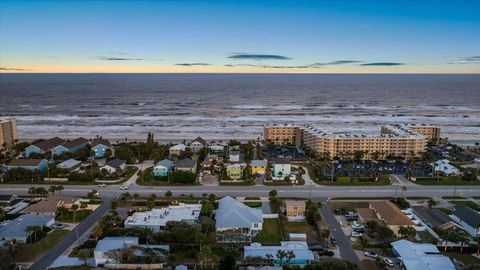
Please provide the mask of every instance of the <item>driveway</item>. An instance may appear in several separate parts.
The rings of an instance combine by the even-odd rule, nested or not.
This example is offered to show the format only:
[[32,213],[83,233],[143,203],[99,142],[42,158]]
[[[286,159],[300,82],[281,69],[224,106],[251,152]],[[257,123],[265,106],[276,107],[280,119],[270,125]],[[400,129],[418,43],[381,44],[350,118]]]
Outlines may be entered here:
[[406,176],[401,175],[391,174],[390,176],[389,174],[391,181],[392,179],[392,185],[409,186],[414,186],[417,185],[413,183],[409,180],[404,177]]
[[213,175],[205,173],[204,174],[202,178],[202,185],[205,186],[219,186],[219,184],[218,175]]
[[360,262],[355,252],[352,247],[350,242],[345,235],[340,225],[328,206],[325,204],[321,207],[320,211],[324,220],[328,227],[332,236],[335,237],[342,258],[358,265]]

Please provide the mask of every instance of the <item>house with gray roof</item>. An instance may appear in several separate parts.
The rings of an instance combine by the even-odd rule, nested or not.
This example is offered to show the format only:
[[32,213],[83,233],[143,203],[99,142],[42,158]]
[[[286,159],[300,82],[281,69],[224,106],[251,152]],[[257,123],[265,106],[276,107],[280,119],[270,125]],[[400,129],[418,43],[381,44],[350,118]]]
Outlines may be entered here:
[[53,148],[53,152],[56,156],[60,156],[64,153],[75,153],[79,151],[84,147],[89,144],[89,140],[86,139],[82,137],[79,137],[79,138],[69,141],[66,142]]
[[38,171],[42,172],[42,173],[46,171],[48,167],[48,163],[47,160],[43,159],[13,159],[7,166],[7,171],[14,168],[20,168],[27,169],[33,171]]
[[116,171],[118,167],[121,171],[125,170],[126,166],[126,162],[127,161],[116,158],[109,161],[103,166],[102,165],[101,170],[105,169],[106,170],[111,174],[116,172]]
[[173,169],[174,165],[174,161],[168,159],[164,159],[160,161],[153,167],[153,175],[157,177],[162,177],[167,176],[169,172]]
[[464,230],[473,237],[480,237],[480,213],[463,204],[456,205],[453,214],[449,216],[456,222],[463,227]]
[[189,143],[191,144],[189,145],[192,151],[195,153],[199,151],[203,148],[207,146],[207,145],[206,141],[202,138],[200,137],[198,137]]
[[196,173],[197,169],[197,160],[186,158],[187,159],[177,160],[175,163],[175,170],[182,171],[189,171],[193,173]]
[[115,150],[111,147],[111,143],[107,140],[102,138],[103,137],[98,137],[94,139],[93,139],[91,143],[92,148],[90,149],[93,151],[95,159],[96,158],[100,158],[104,157],[104,156],[107,151],[107,149],[110,149],[113,155],[113,150]]
[[28,226],[33,226],[48,227],[54,224],[55,220],[55,216],[51,215],[31,215],[27,214],[18,217],[13,220],[7,221],[3,223],[0,227],[0,240],[10,241],[14,239],[19,243],[26,243],[27,239],[32,233],[26,231]]
[[393,252],[400,261],[401,269],[410,270],[452,270],[456,269],[454,265],[450,259],[442,254],[435,245],[427,243],[416,243],[403,239],[391,243],[392,249]]
[[33,153],[44,154],[49,151],[53,150],[56,147],[64,143],[66,141],[58,137],[55,137],[50,139],[41,141],[37,143],[33,144],[29,146],[25,149],[25,156],[28,157]]
[[[305,241],[281,241],[280,246],[263,246],[259,243],[253,243],[248,246],[244,246],[244,259],[262,257],[260,258],[268,259],[269,255],[271,255],[274,261],[273,261],[275,265],[282,265],[288,263],[289,265],[293,265],[304,266],[314,261],[315,259],[313,252],[309,248]],[[281,259],[275,256],[279,251],[288,252],[292,252],[296,256],[291,260],[287,261],[287,257]]]
[[262,210],[249,207],[233,198],[229,196],[227,196],[219,200],[219,206],[215,213],[217,242],[244,243],[251,242],[251,238],[255,236],[258,232],[262,230],[263,224]]
[[76,169],[77,168],[81,166],[81,161],[73,159],[69,159],[67,160],[62,162],[57,165],[57,168],[64,169],[71,171]]
[[457,224],[445,213],[439,209],[423,206],[411,206],[412,214],[413,214],[430,228],[433,229],[437,228],[442,230],[457,229],[461,229],[461,227]]

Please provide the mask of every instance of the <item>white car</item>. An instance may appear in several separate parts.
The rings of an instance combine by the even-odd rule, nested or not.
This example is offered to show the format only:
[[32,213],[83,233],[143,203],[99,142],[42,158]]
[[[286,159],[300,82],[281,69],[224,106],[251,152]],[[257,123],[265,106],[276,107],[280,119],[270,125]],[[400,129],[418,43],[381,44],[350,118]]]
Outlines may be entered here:
[[351,233],[352,238],[353,237],[362,237],[363,235],[363,233],[360,233],[353,231]]
[[366,257],[375,258],[379,257],[378,256],[378,254],[374,252],[369,251],[365,251],[364,254]]
[[98,187],[104,187],[108,186],[104,183],[100,184],[99,183]]
[[128,190],[128,186],[120,186],[120,190]]
[[390,259],[385,257],[381,259],[383,260],[383,262],[390,267],[393,267],[394,266],[394,262]]

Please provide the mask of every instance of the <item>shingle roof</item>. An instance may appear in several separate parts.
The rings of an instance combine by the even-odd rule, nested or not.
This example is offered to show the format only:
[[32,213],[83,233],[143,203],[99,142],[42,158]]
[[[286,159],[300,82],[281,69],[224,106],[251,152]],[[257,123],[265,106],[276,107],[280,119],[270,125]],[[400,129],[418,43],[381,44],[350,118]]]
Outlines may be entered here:
[[34,145],[39,148],[45,151],[52,149],[57,146],[60,145],[66,141],[58,137],[55,137],[35,144]]
[[174,164],[174,162],[168,159],[164,159],[160,161],[154,166],[162,166],[168,168],[172,168]]
[[82,137],[75,139],[74,140],[63,143],[62,146],[68,149],[78,146],[85,143],[86,142],[88,142],[88,140]]
[[185,159],[179,160],[175,162],[175,166],[181,168],[191,168],[195,167],[196,163],[196,160],[192,160],[192,159],[187,158]]
[[105,164],[105,166],[109,166],[113,168],[115,168],[119,167],[127,162],[124,160],[123,160],[116,158],[117,159],[113,159],[109,161]]
[[455,206],[455,210],[453,214],[469,225],[474,228],[477,228],[480,224],[480,213],[463,204],[459,204]]
[[37,166],[41,163],[42,159],[13,159],[9,164],[8,166],[19,167],[30,167]]
[[250,228],[253,223],[263,223],[262,211],[258,209],[251,208],[229,196],[227,196],[219,200],[219,206],[215,213],[216,224],[216,228]]
[[285,158],[275,158],[274,163],[277,164],[289,164],[291,163],[289,159]]
[[434,227],[438,227],[445,224],[451,221],[447,214],[446,214],[440,210],[435,208],[431,208],[423,206],[412,206],[413,211],[418,215],[419,215],[426,220]]
[[201,143],[202,145],[206,145],[206,141],[202,138],[200,137],[195,138],[197,139],[192,140],[192,143],[196,141]]
[[109,141],[105,139],[101,138],[103,137],[99,137],[94,139],[93,138],[91,145],[92,143],[92,147],[94,147],[100,144],[104,145],[105,146],[110,147],[111,145]]
[[24,213],[47,213],[52,212],[52,213],[56,212],[58,207],[62,206],[65,203],[70,203],[73,201],[77,200],[76,198],[67,196],[52,196],[45,198],[38,202],[34,204],[29,205],[26,209],[23,210]]
[[56,217],[48,215],[22,215],[11,221],[7,221],[5,226],[0,227],[0,239],[4,237],[27,237],[31,234],[26,231],[27,226],[44,226],[53,219]]
[[370,204],[372,208],[376,211],[388,225],[395,225],[412,226],[416,225],[396,206],[396,205],[389,201],[383,201],[379,202],[371,202]]

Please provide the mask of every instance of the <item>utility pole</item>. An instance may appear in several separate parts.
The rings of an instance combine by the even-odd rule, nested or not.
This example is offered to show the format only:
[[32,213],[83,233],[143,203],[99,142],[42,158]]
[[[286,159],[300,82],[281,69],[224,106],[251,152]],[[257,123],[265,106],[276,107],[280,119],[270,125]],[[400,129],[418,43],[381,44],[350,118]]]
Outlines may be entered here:
[[313,182],[310,182],[309,197],[310,202],[312,198],[312,192]]
[[331,181],[333,184],[334,178],[334,164],[332,159],[331,166]]
[[454,198],[453,199],[455,202],[456,190],[456,185],[457,187],[456,183],[454,186],[453,195]]

